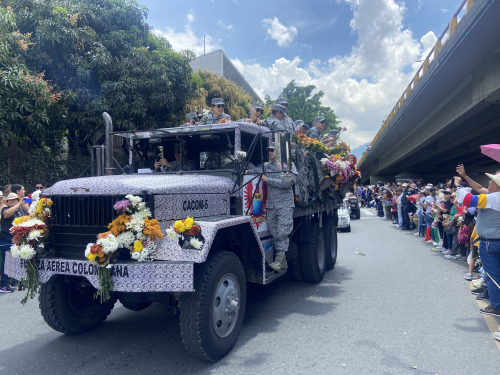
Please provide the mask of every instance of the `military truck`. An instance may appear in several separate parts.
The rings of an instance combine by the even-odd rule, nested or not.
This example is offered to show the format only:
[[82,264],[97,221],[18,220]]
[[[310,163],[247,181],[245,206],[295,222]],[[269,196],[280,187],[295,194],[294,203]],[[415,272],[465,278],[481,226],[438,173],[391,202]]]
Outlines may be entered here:
[[[290,279],[320,283],[326,270],[334,268],[337,257],[337,208],[342,204],[340,199],[311,200],[309,204],[294,208],[294,227],[287,256],[289,268],[278,274],[267,266],[274,259],[273,239],[265,223],[265,186],[259,173],[249,174],[251,164],[257,168],[268,160],[267,148],[270,140],[276,141],[284,171],[289,168],[292,156],[289,133],[271,132],[267,128],[249,123],[226,123],[220,124],[123,132],[107,132],[114,137],[121,137],[129,156],[129,165],[122,169],[127,173],[61,181],[46,190],[45,194],[53,201],[51,255],[38,258],[39,280],[42,284],[39,305],[43,318],[51,328],[69,335],[77,335],[98,327],[104,322],[118,300],[125,308],[135,311],[143,310],[153,302],[165,303],[180,311],[180,328],[184,345],[189,353],[208,361],[217,361],[232,349],[241,329],[246,307],[246,284],[251,283],[266,285],[287,274]],[[130,259],[130,252],[125,249],[111,267],[113,289],[110,299],[103,303],[94,298],[98,284],[98,269],[85,259],[84,252],[87,244],[95,241],[96,235],[107,231],[107,226],[117,215],[112,205],[129,194],[141,196],[151,210],[152,216],[159,221],[163,233],[177,220],[192,216],[201,227],[204,243],[200,250],[183,248],[167,236],[158,242],[154,261],[140,263]],[[176,143],[182,167],[189,161],[194,162],[195,170],[154,173],[154,161],[161,155],[172,162]],[[7,253],[6,272],[10,276],[21,280],[25,274],[23,262]],[[97,164],[111,171],[112,161],[102,161],[99,155]],[[109,136],[104,152],[108,157],[112,146]]]

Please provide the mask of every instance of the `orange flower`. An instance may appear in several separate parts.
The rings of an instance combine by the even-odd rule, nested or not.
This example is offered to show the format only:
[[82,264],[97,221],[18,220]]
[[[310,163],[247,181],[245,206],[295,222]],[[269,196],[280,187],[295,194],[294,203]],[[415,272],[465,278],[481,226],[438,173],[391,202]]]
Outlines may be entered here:
[[132,218],[130,216],[125,214],[121,214],[114,220],[108,226],[109,232],[113,234],[116,238],[121,232],[125,231],[126,227],[125,224],[129,222]]
[[159,222],[155,219],[149,219],[146,217],[144,222],[145,226],[145,229],[143,230],[143,234],[150,238],[153,242],[157,240],[158,239],[163,239],[163,234],[159,225]]

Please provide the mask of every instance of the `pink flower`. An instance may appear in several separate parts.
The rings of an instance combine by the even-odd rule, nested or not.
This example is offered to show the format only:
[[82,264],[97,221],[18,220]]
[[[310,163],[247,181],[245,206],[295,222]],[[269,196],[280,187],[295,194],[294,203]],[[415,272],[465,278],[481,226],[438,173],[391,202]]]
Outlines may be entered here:
[[122,213],[125,213],[127,208],[128,207],[130,203],[129,200],[123,200],[116,202],[114,206],[112,207],[117,211],[122,211]]
[[348,130],[347,129],[345,126],[343,129],[344,132]]

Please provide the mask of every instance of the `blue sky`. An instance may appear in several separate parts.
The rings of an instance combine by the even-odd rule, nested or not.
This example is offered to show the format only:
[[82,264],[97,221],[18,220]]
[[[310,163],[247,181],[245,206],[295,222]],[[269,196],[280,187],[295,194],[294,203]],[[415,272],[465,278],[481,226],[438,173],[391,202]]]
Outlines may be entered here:
[[203,54],[203,36],[206,35],[207,53],[221,48],[254,88],[262,97],[266,94],[276,97],[287,83],[293,79],[302,84],[313,84],[325,92],[324,102],[335,110],[348,130],[344,137],[354,147],[371,140],[381,123],[410,81],[424,53],[431,48],[448,23],[462,0],[409,0],[403,3],[392,0],[317,0],[313,1],[283,0],[268,1],[224,0],[171,1],[157,0],[138,0],[149,8],[148,21],[160,35],[166,36],[176,49],[194,49],[198,55]]

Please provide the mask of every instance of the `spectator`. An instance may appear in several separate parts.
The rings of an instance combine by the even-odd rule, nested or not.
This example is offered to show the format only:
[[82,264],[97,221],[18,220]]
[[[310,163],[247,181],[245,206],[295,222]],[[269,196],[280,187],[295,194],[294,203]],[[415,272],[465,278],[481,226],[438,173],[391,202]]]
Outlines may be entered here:
[[28,214],[29,208],[28,204],[24,203],[25,191],[25,190],[24,186],[17,184],[13,184],[11,187],[11,192],[16,194],[18,197],[20,201],[21,207],[25,214]]
[[392,219],[392,200],[393,196],[390,190],[386,189],[385,191],[384,189],[383,201],[384,215],[384,219],[388,220],[388,221]]
[[402,202],[401,202],[403,191],[402,187],[397,189],[398,196],[396,201],[397,203],[398,220],[397,227],[402,227],[403,225],[402,206]]
[[45,182],[44,182],[40,180],[36,182],[35,183],[35,191],[29,194],[28,197],[28,198],[32,198],[33,193],[37,191],[41,191],[43,193],[46,187]]
[[[7,207],[7,201],[6,199],[11,192],[11,185],[10,184],[5,186],[2,192],[2,200],[0,203],[0,212],[5,207]],[[1,218],[0,220],[1,222]]]
[[410,189],[408,184],[406,182],[404,185],[403,183],[404,192],[403,192],[401,197],[402,209],[402,217],[403,223],[402,230],[410,230],[410,219],[409,215],[412,209],[411,204],[408,200],[408,196],[412,195],[411,194],[411,189]]
[[24,211],[21,207],[24,203],[24,198],[20,199],[16,193],[12,192],[7,197],[7,206],[2,208],[1,214],[0,231],[0,244],[1,258],[0,281],[0,293],[9,293],[14,291],[15,289],[10,286],[8,276],[4,273],[5,261],[5,255],[12,245],[12,236],[10,232],[14,219],[21,216],[24,216]]

